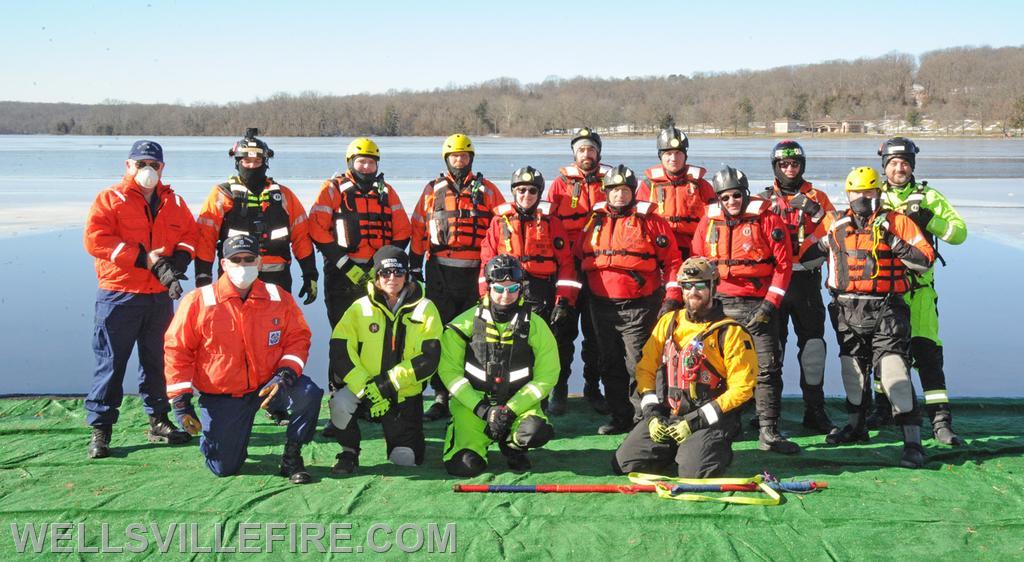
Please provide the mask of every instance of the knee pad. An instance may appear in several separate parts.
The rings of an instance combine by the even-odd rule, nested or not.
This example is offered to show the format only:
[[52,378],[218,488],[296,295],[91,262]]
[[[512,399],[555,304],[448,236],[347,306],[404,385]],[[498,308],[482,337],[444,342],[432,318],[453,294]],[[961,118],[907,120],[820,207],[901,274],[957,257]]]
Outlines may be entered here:
[[465,449],[458,452],[449,460],[444,463],[445,467],[449,474],[460,477],[474,477],[482,473],[486,468],[486,462],[481,456],[474,452]]
[[913,411],[915,404],[914,390],[906,361],[902,356],[895,354],[886,354],[879,361],[878,368],[882,385],[892,405],[894,415],[905,414]]
[[846,355],[840,355],[842,378],[847,397],[848,402],[854,406],[861,406],[865,385],[865,376],[861,367],[856,358]]
[[394,448],[388,456],[390,462],[398,466],[416,466],[416,460],[414,451],[408,447],[400,446]]
[[805,344],[798,357],[804,381],[808,384],[813,386],[817,386],[823,383],[825,365],[826,363],[826,345],[824,339],[810,339]]
[[549,442],[554,437],[554,432],[553,427],[540,417],[534,416],[526,416],[520,423],[513,440],[515,445],[523,449],[532,448],[538,448]]
[[332,424],[339,429],[344,430],[348,427],[361,401],[346,385],[333,394],[328,404],[329,405],[330,417]]

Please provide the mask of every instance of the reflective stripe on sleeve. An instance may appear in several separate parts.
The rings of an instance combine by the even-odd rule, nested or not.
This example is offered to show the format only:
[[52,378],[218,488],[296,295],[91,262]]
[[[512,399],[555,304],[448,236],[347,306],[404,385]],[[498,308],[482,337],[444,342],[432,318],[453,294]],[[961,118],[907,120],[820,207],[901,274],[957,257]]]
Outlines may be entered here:
[[527,383],[523,388],[531,392],[539,400],[543,398],[543,394],[539,388],[532,383]]
[[660,404],[660,401],[654,392],[644,394],[641,400],[641,408]]
[[193,253],[195,253],[195,248],[191,245],[188,244],[184,242],[179,242],[178,245],[179,246],[183,247],[189,250]]
[[570,280],[560,280],[556,282],[556,286],[565,286],[574,288],[578,289],[582,289],[582,284],[576,281]]
[[450,393],[454,395],[464,386],[469,383],[469,380],[464,377],[461,377],[452,384],[450,388]]
[[769,291],[784,297],[786,293],[786,291],[777,287],[773,286],[772,286],[767,290]]
[[114,261],[121,251],[122,251],[126,244],[124,242],[120,242],[115,248],[111,255],[110,260]]
[[719,421],[719,416],[714,406],[714,402],[710,402],[700,408],[700,412],[703,416],[709,425],[713,425]]
[[187,389],[192,390],[193,386],[191,382],[183,382],[167,385],[166,390],[167,393],[171,393],[180,390]]
[[292,361],[296,363],[300,366],[300,369],[304,369],[305,363],[298,357],[294,355],[290,354],[286,354],[281,357],[282,361],[288,360]]

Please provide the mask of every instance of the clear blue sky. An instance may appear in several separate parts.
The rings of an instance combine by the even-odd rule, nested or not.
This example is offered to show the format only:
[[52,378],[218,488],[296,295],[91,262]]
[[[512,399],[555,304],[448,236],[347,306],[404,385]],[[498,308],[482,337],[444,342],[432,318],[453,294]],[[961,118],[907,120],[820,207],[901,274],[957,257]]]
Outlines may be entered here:
[[340,94],[408,89],[417,90],[474,83],[506,75],[528,84],[552,76],[620,77],[750,69],[877,56],[894,51],[918,54],[935,49],[966,45],[1023,45],[1024,3],[1005,1],[804,2],[578,1],[336,1],[67,1],[4,2],[0,32],[0,100],[95,103],[107,99],[141,102],[210,102],[249,101],[278,92]]

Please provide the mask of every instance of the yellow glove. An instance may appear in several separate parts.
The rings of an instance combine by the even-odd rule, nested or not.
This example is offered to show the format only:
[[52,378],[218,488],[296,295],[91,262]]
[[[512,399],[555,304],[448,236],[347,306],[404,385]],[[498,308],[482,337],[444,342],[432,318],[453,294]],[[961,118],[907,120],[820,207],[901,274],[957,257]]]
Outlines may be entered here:
[[667,436],[678,444],[681,444],[693,433],[687,420],[682,420],[667,427],[666,432]]
[[671,427],[667,425],[658,417],[652,417],[648,423],[648,429],[652,440],[657,443],[668,443],[673,439],[668,432]]

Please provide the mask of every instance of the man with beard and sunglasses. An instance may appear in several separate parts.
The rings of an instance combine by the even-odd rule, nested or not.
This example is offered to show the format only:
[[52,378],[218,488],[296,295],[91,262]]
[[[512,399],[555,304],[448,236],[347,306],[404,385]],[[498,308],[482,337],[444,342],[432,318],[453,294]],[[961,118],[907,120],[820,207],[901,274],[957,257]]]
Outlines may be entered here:
[[711,205],[699,224],[693,239],[693,255],[706,257],[718,267],[720,278],[718,290],[725,314],[741,323],[751,334],[758,355],[759,373],[754,394],[756,411],[759,422],[759,449],[785,454],[797,454],[801,447],[780,434],[782,379],[778,330],[778,312],[789,284],[792,268],[792,253],[784,224],[778,216],[770,212],[766,200],[750,195],[748,177],[741,171],[727,166],[714,175],[713,184],[720,203]]
[[721,302],[715,298],[715,287],[718,277],[718,269],[705,258],[692,256],[681,265],[677,279],[682,292],[685,310],[671,312],[661,317],[643,351],[643,357],[636,367],[637,390],[641,397],[644,423],[636,425],[613,456],[613,469],[618,475],[633,472],[662,472],[674,463],[679,476],[685,478],[705,478],[721,475],[732,461],[732,442],[740,433],[739,408],[751,398],[758,370],[757,357],[749,333],[724,313]]

